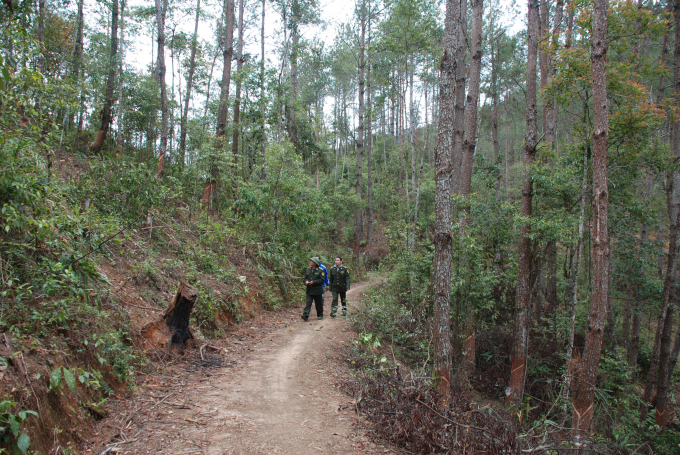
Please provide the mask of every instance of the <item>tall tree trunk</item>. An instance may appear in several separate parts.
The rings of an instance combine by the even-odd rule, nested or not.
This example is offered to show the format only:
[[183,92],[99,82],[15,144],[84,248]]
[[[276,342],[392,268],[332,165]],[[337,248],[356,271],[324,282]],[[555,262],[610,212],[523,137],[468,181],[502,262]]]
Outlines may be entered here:
[[[511,361],[512,366],[507,398],[517,403],[522,401],[529,340],[529,312],[531,296],[531,285],[530,281],[531,265],[531,252],[530,223],[521,226],[519,245],[519,255],[518,260],[514,333]],[[538,0],[528,0],[528,35],[526,89],[526,131],[523,170],[523,178],[521,204],[521,216],[527,219],[531,217],[532,211],[533,187],[530,171],[535,157],[537,141],[537,116],[536,101],[537,95],[536,64],[538,48],[539,19]]]
[[120,47],[119,70],[118,98],[119,106],[117,114],[117,121],[118,131],[116,139],[116,148],[118,153],[122,155],[123,139],[123,126],[122,117],[123,110],[121,105],[123,94],[123,65],[125,54],[125,22],[124,20],[125,0],[122,0],[120,7]]
[[[549,76],[548,65],[548,61],[549,43],[548,39],[549,29],[549,8],[550,0],[539,1],[539,48],[538,57],[540,76],[539,80],[541,93],[543,92],[547,84]],[[546,126],[545,128],[546,120],[545,115],[543,115],[542,124],[542,130],[545,134]]]
[[300,7],[298,0],[292,0],[291,9],[291,44],[290,61],[290,75],[291,85],[289,101],[289,133],[290,139],[296,150],[299,150],[299,140],[295,115],[295,105],[297,93],[298,52],[299,50],[299,22],[301,14]]
[[161,125],[159,155],[157,178],[160,179],[164,177],[168,138],[168,124],[169,120],[168,109],[167,85],[165,79],[166,72],[165,57],[165,16],[167,9],[167,0],[155,0],[156,16],[158,28],[157,74],[160,86],[161,104]]
[[[217,147],[221,149],[224,145],[228,107],[228,101],[231,78],[231,70],[233,51],[234,11],[234,0],[225,0],[224,6],[225,24],[226,22],[223,46],[223,71],[221,83],[220,98],[216,129]],[[217,186],[217,181],[219,177],[219,168],[214,161],[211,165],[210,174],[205,184],[202,203],[207,206],[212,207],[212,203]]]
[[185,165],[187,126],[189,105],[191,98],[191,93],[193,86],[193,80],[195,69],[195,62],[198,40],[198,36],[197,36],[200,19],[200,0],[197,0],[196,6],[195,23],[194,33],[192,39],[189,67],[189,72],[187,80],[187,85],[184,102],[184,108],[182,114],[180,129],[179,161],[180,167]]
[[[631,373],[631,381],[635,383],[637,371],[637,365],[640,343],[640,336],[642,309],[642,298],[638,281],[640,276],[644,273],[643,267],[639,264],[634,273],[635,277],[631,277],[631,282],[630,290],[632,298],[634,302],[632,306],[633,316],[632,334],[630,343],[630,347],[628,359],[628,363]],[[648,226],[643,225],[640,236],[640,254],[643,254],[647,243],[649,230]],[[639,260],[641,265],[642,259]]]
[[[676,289],[677,275],[677,262],[680,249],[680,239],[678,238],[680,222],[680,171],[673,169],[670,174],[667,201],[669,217],[669,243],[666,275],[662,295],[662,306],[658,318],[656,332],[650,360],[650,365],[646,379],[641,408],[640,420],[645,421],[653,393],[654,386],[661,380],[666,380],[656,374],[669,365],[661,365],[660,352],[665,323],[672,325],[673,321],[665,319],[668,313],[672,315]],[[680,146],[672,144],[676,162],[680,159]],[[675,135],[679,128],[680,122],[674,125],[673,141],[680,137]],[[663,361],[668,362],[669,353]],[[676,87],[680,87],[680,83],[676,82]],[[670,347],[670,339],[668,341]]]
[[360,28],[361,28],[359,56],[358,75],[359,79],[358,84],[359,97],[358,116],[358,130],[356,143],[357,149],[356,180],[356,193],[359,204],[357,208],[354,222],[353,239],[353,252],[356,260],[358,260],[360,252],[360,246],[362,229],[363,225],[361,199],[362,201],[362,173],[364,146],[364,115],[365,79],[365,54],[366,20],[366,6],[364,1],[361,6],[360,17]]
[[586,196],[588,169],[588,150],[587,141],[584,139],[583,174],[581,184],[581,193],[580,210],[576,251],[576,258],[571,264],[570,276],[571,280],[569,288],[570,294],[568,292],[570,311],[569,336],[566,355],[566,362],[567,372],[563,392],[563,412],[566,418],[569,393],[573,376],[572,363],[574,352],[575,326],[576,313],[578,301],[578,283],[583,252],[583,240],[586,202]]
[[593,274],[591,303],[586,329],[586,342],[583,356],[577,365],[572,402],[573,409],[572,420],[573,435],[577,448],[583,445],[589,434],[594,413],[594,395],[603,339],[607,305],[609,264],[608,219],[607,149],[608,143],[608,107],[606,69],[606,59],[608,47],[607,34],[607,0],[595,0],[593,15],[593,35],[591,57],[593,88],[593,104],[594,120],[593,143],[593,217],[592,240]]
[[[410,57],[411,62],[410,66],[409,83],[409,141],[411,153],[411,190],[415,198],[416,178],[416,166],[417,160],[415,142],[415,125],[416,121],[415,108],[413,100],[413,80],[415,69],[414,58],[412,53]],[[411,225],[408,229],[407,240],[409,249],[414,250],[415,248],[415,228],[417,220],[408,213],[408,220]],[[405,184],[408,190],[408,180]],[[407,207],[410,211],[410,202]]]
[[112,114],[112,108],[114,101],[114,90],[116,74],[116,63],[118,47],[118,21],[119,7],[118,0],[113,0],[112,7],[111,35],[110,44],[110,53],[108,74],[106,88],[104,104],[101,114],[101,126],[98,134],[94,141],[90,146],[90,150],[94,153],[100,153],[113,119]]
[[80,140],[82,132],[84,112],[85,96],[85,92],[81,86],[80,86],[83,79],[81,72],[83,67],[84,17],[84,0],[78,0],[77,25],[76,41],[74,48],[74,59],[73,72],[74,80],[76,80],[80,91],[80,111],[78,117],[78,124],[74,148],[77,150]]
[[367,29],[368,27],[367,46],[367,52],[368,62],[366,68],[366,100],[367,124],[367,218],[366,243],[364,260],[367,264],[370,259],[370,248],[372,240],[374,217],[372,197],[373,197],[372,184],[373,183],[372,168],[373,136],[372,130],[373,124],[373,109],[371,97],[371,81],[370,77],[371,63],[371,55],[370,51],[371,43],[371,16],[369,10]]
[[673,348],[670,358],[669,363],[667,379],[669,382],[674,370],[677,363],[680,352],[680,324],[677,330]]
[[[543,101],[543,129],[544,139],[550,149],[554,149],[556,121],[556,114],[553,97],[544,91],[556,72],[553,59],[558,47],[563,13],[563,0],[557,0],[551,39],[550,43],[547,42],[547,35],[549,28],[549,16],[547,2],[541,10],[541,19],[543,24],[542,31],[546,41],[543,48],[544,62],[545,67],[541,66],[541,86]],[[557,306],[557,259],[556,240],[550,240],[547,245],[546,266],[546,291],[545,295],[548,306],[549,315],[553,314]]]
[[[494,22],[492,21],[490,26],[491,30],[490,37],[490,48],[491,54],[490,58],[491,70],[491,97],[492,101],[491,114],[491,124],[492,140],[495,160],[499,159],[501,151],[501,146],[499,136],[499,113],[498,106],[499,102],[498,85],[498,68],[499,60],[498,55],[499,51],[496,46],[496,31]],[[496,184],[496,202],[500,205],[500,183],[501,177],[499,174]],[[503,161],[504,168],[507,165],[507,157]]]
[[[470,195],[474,155],[476,146],[476,136],[478,104],[481,74],[482,44],[483,0],[474,0],[472,5],[473,9],[473,18],[471,38],[471,62],[469,76],[469,86],[465,106],[465,134],[462,152],[462,158],[460,188],[460,193],[464,201],[464,212],[461,224],[466,228],[470,222]],[[465,328],[460,331],[463,335],[461,364],[462,376],[467,377],[474,369],[476,358],[476,320],[474,308],[465,308]]]
[[471,53],[471,62],[469,76],[469,86],[464,110],[465,114],[464,122],[465,136],[463,146],[460,187],[460,193],[465,203],[463,224],[469,224],[470,210],[469,198],[471,186],[473,163],[476,141],[477,115],[481,74],[482,42],[483,0],[473,0],[473,20],[471,38],[472,42]]
[[554,314],[557,309],[558,304],[557,287],[557,249],[556,240],[550,240],[547,245],[546,250],[546,298],[548,317]]
[[573,29],[575,12],[576,8],[568,8],[567,24],[565,36],[565,48],[569,49],[572,45]]
[[[552,33],[552,39],[546,58],[548,77],[546,82],[546,86],[555,75],[556,71],[554,60],[555,54],[559,45],[559,39],[563,14],[563,0],[557,0]],[[544,92],[543,94],[544,104],[543,112],[544,120],[544,127],[543,132],[545,136],[545,141],[551,149],[555,149],[556,111],[553,97]]]
[[[44,33],[46,10],[46,0],[38,0],[39,7],[38,14],[37,34],[37,38],[40,50],[38,57],[38,65],[41,72],[44,73],[45,71],[45,56]],[[117,4],[116,7],[117,10]]]
[[234,119],[232,145],[232,152],[235,166],[234,173],[237,173],[238,167],[238,152],[239,142],[240,124],[239,126],[240,118],[241,88],[241,82],[243,62],[244,21],[244,0],[239,0],[239,22],[238,26],[239,34],[238,38],[237,59],[236,94],[234,109]]
[[460,3],[456,0],[447,0],[443,44],[443,54],[440,70],[439,116],[438,141],[435,151],[435,215],[434,244],[435,248],[433,282],[434,306],[433,334],[434,342],[434,362],[435,386],[447,403],[450,395],[450,385],[452,365],[452,350],[450,336],[450,303],[452,242],[451,223],[451,153],[453,146],[455,83],[456,71],[456,46],[459,36]]
[[261,53],[260,76],[260,109],[261,123],[260,146],[261,158],[262,162],[261,179],[265,180],[266,174],[266,168],[265,170],[266,160],[265,150],[266,142],[266,114],[265,110],[266,106],[265,97],[265,22],[266,0],[262,0],[261,27]]
[[633,286],[634,297],[635,301],[632,311],[632,323],[630,343],[630,347],[628,357],[628,364],[631,374],[631,381],[636,381],[637,365],[640,343],[640,332],[642,321],[642,312],[639,297],[635,291],[635,287]]
[[460,1],[459,18],[458,37],[456,45],[456,59],[457,63],[456,72],[456,89],[454,111],[454,140],[452,156],[452,190],[453,194],[459,194],[460,190],[461,171],[463,156],[464,128],[465,128],[465,104],[466,66],[465,61],[466,57],[467,45],[466,37],[467,33],[466,27],[467,21],[467,0]]
[[[670,367],[671,361],[671,343],[677,269],[677,259],[680,242],[678,238],[678,230],[680,223],[680,171],[674,168],[671,172],[670,186],[671,190],[668,203],[670,219],[668,268],[664,288],[662,307],[666,307],[666,311],[663,331],[661,336],[659,352],[659,365],[656,384],[657,386],[656,423],[663,428],[667,422],[668,387],[669,377],[672,371]],[[675,37],[674,62],[674,99],[676,107],[680,107],[680,0],[674,1]],[[680,120],[674,119],[672,129],[673,139],[671,145],[676,163],[680,160]],[[645,393],[644,402],[649,402]]]

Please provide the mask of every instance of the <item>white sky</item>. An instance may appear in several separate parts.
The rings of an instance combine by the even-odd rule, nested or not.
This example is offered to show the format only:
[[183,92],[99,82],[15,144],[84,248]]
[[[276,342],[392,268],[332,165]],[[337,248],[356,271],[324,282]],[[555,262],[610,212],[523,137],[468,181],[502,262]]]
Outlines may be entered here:
[[[340,25],[351,21],[356,1],[348,0],[320,0],[321,24],[304,27],[302,31],[306,38],[323,41],[329,46],[332,42]],[[265,15],[266,24],[265,31],[265,52],[272,61],[279,60],[274,50],[283,38],[281,27],[281,17],[272,2],[268,0]],[[148,28],[126,49],[125,64],[141,69],[147,68],[151,60],[151,38]],[[246,19],[249,15],[248,10],[255,8],[255,23],[246,24],[246,52],[260,57],[260,26],[261,0],[246,0]],[[504,18],[504,22],[512,34],[525,26],[524,16],[519,17],[509,11],[516,10],[515,0],[494,0],[509,12]],[[195,0],[187,0],[185,13],[178,13],[175,20],[180,21],[175,31],[183,31],[189,35],[193,34],[194,22]],[[215,19],[203,19],[199,28],[199,39],[210,41],[214,40]],[[222,0],[202,0],[202,10],[216,17],[221,14]],[[129,0],[130,6],[139,6],[154,7],[153,0]],[[236,16],[238,16],[238,0],[236,1]],[[444,13],[444,4],[442,0],[442,18]],[[165,52],[169,60],[169,52]],[[169,19],[167,25],[171,25]]]
[[[341,24],[351,21],[356,4],[354,0],[319,0],[320,8],[321,24],[302,27],[302,33],[309,41],[322,41],[326,43],[326,48],[330,47]],[[125,65],[143,71],[147,70],[156,51],[150,32],[150,28],[147,24],[141,28],[135,38],[125,50]],[[265,34],[265,52],[270,64],[280,64],[278,49],[283,39],[281,18],[272,0],[267,0],[265,15],[266,19]],[[245,52],[250,54],[259,61],[261,53],[260,33],[261,15],[261,0],[246,0]],[[502,25],[506,26],[511,34],[515,33],[526,26],[524,2],[520,0],[520,8],[516,4],[516,0],[487,0],[485,6],[486,10],[493,2],[505,11],[502,17]],[[201,0],[201,8],[204,15],[199,27],[199,39],[215,43],[214,27],[222,12],[223,0]],[[176,32],[184,31],[189,37],[193,35],[195,15],[195,0],[184,0],[181,11],[176,12],[174,16],[166,18],[166,26],[171,29],[175,27]],[[166,79],[170,91],[172,82],[170,52],[166,50]],[[153,0],[128,0],[131,6],[155,7]],[[333,100],[328,98],[323,108],[329,116]],[[186,84],[182,77],[177,77],[178,67],[175,67],[175,84]],[[221,74],[221,55],[216,61],[215,74]],[[416,106],[423,106],[422,94],[416,92]],[[445,12],[445,0],[440,0],[442,20]],[[238,25],[238,0],[235,0],[236,25]],[[166,44],[171,39],[166,35]],[[238,34],[235,30],[235,41]]]

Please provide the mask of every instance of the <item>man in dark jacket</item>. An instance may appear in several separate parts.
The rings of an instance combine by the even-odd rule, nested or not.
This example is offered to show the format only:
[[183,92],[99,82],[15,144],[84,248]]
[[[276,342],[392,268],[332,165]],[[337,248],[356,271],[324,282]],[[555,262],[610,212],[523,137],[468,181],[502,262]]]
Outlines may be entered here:
[[306,305],[301,318],[307,322],[311,309],[312,301],[314,301],[316,310],[317,317],[320,321],[323,317],[323,306],[322,302],[323,284],[325,280],[325,276],[323,270],[319,267],[320,261],[319,257],[310,258],[310,266],[305,272],[306,298]]
[[343,316],[347,316],[347,304],[346,291],[350,290],[351,281],[349,271],[342,265],[342,258],[338,256],[335,259],[335,266],[330,269],[329,274],[330,287],[333,298],[331,310],[331,317],[335,319],[338,306],[338,296],[341,299]]

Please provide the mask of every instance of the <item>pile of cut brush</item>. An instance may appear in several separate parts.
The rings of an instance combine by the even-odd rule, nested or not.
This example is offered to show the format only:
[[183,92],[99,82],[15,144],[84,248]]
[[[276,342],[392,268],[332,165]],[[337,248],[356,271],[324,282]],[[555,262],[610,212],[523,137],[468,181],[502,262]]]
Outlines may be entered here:
[[502,417],[489,407],[481,407],[473,403],[459,386],[452,385],[450,399],[447,406],[442,405],[442,397],[430,384],[431,378],[415,378],[411,375],[402,378],[398,370],[372,370],[372,374],[356,376],[354,380],[345,384],[347,389],[356,399],[357,410],[368,417],[373,424],[371,430],[378,438],[415,453],[480,454],[520,454],[520,442],[511,419]]

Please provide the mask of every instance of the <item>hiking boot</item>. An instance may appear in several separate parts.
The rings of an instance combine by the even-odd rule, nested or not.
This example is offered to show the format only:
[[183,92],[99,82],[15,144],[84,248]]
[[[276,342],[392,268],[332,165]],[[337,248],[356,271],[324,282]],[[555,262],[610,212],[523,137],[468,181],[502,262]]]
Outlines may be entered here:
[[302,315],[301,317],[305,322],[308,321],[308,316]]
[[323,316],[317,316],[319,317],[316,319],[321,320],[323,319]]

